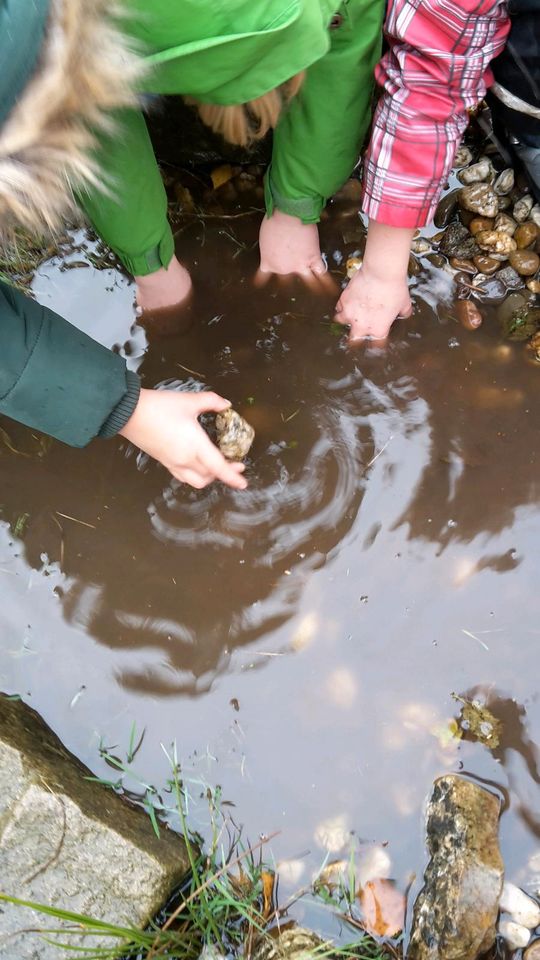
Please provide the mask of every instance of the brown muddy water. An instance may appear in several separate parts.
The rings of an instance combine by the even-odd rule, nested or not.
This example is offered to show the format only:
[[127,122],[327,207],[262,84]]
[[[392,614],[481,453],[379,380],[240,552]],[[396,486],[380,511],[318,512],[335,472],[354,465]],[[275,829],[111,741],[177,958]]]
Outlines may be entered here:
[[[0,685],[35,707],[71,749],[100,776],[115,777],[99,756],[100,739],[117,754],[125,752],[133,723],[147,732],[133,765],[143,781],[161,787],[170,773],[163,746],[175,740],[192,796],[191,824],[204,833],[208,819],[204,788],[219,785],[247,840],[279,830],[270,855],[288,861],[281,878],[282,898],[306,882],[327,856],[343,857],[355,844],[361,855],[384,843],[398,887],[417,889],[424,866],[423,804],[437,774],[460,770],[494,786],[506,798],[500,833],[508,878],[535,890],[529,858],[540,849],[539,550],[538,395],[540,371],[525,360],[524,345],[502,342],[493,308],[478,332],[467,332],[453,319],[449,277],[432,269],[415,279],[415,317],[396,326],[387,349],[367,344],[351,350],[331,325],[331,300],[278,284],[255,293],[257,216],[226,221],[193,219],[179,238],[181,253],[194,275],[195,298],[176,329],[143,331],[134,318],[132,286],[118,273],[44,265],[33,283],[38,297],[109,345],[118,344],[147,386],[212,388],[227,396],[258,431],[247,470],[249,489],[241,494],[217,485],[200,492],[181,485],[122,441],[97,442],[82,452],[53,443],[41,458],[31,432],[2,421],[15,447],[33,455],[25,458],[1,445],[0,606]],[[485,697],[504,727],[498,750],[447,736],[448,722],[460,712],[452,695]],[[339,260],[355,250],[354,235],[346,245],[338,209],[323,226],[323,244],[338,281]],[[323,929],[327,921],[321,914],[307,918]]]

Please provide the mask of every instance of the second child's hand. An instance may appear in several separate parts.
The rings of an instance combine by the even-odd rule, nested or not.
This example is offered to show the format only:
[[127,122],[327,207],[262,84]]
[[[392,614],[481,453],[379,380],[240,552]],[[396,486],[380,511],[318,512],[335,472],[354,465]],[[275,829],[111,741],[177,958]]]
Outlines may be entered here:
[[367,339],[380,341],[386,339],[396,318],[407,318],[413,313],[407,280],[407,271],[411,243],[414,231],[407,228],[396,228],[370,221],[365,253],[362,266],[350,281],[341,296],[336,307],[336,321],[350,327],[350,341]]

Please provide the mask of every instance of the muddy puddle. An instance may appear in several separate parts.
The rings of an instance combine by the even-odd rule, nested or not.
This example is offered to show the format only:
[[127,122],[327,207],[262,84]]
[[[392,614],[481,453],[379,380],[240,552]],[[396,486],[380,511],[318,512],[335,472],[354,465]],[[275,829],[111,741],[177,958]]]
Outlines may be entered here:
[[[97,442],[84,452],[38,442],[28,431],[3,421],[16,453],[1,444],[0,606],[0,687],[35,706],[71,750],[101,776],[112,776],[99,754],[100,740],[118,754],[126,750],[133,724],[146,734],[133,765],[143,781],[161,787],[168,777],[168,761],[161,747],[175,740],[192,796],[191,823],[204,832],[208,817],[205,787],[220,785],[229,810],[251,840],[279,829],[270,855],[288,861],[279,886],[282,898],[306,882],[327,857],[346,857],[353,843],[362,854],[384,843],[398,887],[417,889],[424,866],[423,805],[435,776],[450,770],[463,771],[499,788],[507,802],[500,829],[508,877],[533,889],[528,860],[540,847],[539,693],[540,600],[538,587],[539,499],[538,369],[526,361],[523,344],[502,341],[493,307],[479,331],[466,332],[452,316],[447,275],[433,269],[416,278],[414,318],[397,326],[387,348],[365,345],[351,351],[332,325],[331,300],[294,286],[271,285],[254,292],[256,214],[226,221],[193,219],[183,230],[178,245],[196,283],[192,307],[162,329],[141,329],[133,312],[133,289],[120,274],[85,267],[63,270],[54,261],[40,269],[33,286],[41,299],[109,345],[116,344],[149,385],[170,389],[207,386],[228,397],[256,428],[245,494],[215,486],[201,493],[180,485],[121,441]],[[484,697],[503,726],[498,749],[451,736],[461,707],[451,695]],[[345,243],[338,209],[322,227],[323,243],[337,283],[356,242]],[[328,917],[307,918],[323,929]]]

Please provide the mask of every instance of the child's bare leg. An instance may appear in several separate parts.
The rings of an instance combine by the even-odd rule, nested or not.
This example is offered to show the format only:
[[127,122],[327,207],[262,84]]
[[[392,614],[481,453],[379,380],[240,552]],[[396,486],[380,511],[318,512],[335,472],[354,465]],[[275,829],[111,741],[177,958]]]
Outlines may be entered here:
[[138,306],[144,311],[150,311],[180,305],[189,297],[192,289],[192,283],[189,273],[180,263],[174,255],[167,268],[163,267],[149,274],[142,276],[135,276],[137,288],[136,297]]

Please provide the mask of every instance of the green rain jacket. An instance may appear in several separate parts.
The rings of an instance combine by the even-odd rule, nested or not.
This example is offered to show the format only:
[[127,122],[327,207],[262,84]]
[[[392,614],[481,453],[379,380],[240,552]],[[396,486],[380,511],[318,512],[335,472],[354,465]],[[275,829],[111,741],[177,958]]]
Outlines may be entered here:
[[[353,169],[368,125],[374,66],[380,53],[384,0],[162,0],[129,0],[123,28],[138,42],[147,70],[140,92],[151,94],[187,94],[205,102],[224,104],[242,103],[255,98],[306,69],[303,88],[284,113],[275,132],[272,161],[266,177],[266,204],[269,215],[275,207],[309,222],[317,222],[327,199],[338,189]],[[138,399],[138,379],[125,371],[124,362],[69,326],[65,321],[1,285],[0,290],[0,412],[79,447],[96,435],[111,436],[126,423]],[[166,197],[142,114],[134,108],[116,111],[114,134],[100,135],[97,155],[108,191],[86,190],[79,193],[79,200],[100,236],[116,251],[130,272],[140,276],[168,264],[173,254],[173,237],[166,218]],[[43,11],[49,0],[0,0],[0,63],[17,56],[17,37],[6,50],[5,27],[11,10],[22,4]],[[11,22],[25,32],[29,17],[12,17]],[[0,82],[0,119],[8,81]]]

